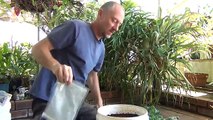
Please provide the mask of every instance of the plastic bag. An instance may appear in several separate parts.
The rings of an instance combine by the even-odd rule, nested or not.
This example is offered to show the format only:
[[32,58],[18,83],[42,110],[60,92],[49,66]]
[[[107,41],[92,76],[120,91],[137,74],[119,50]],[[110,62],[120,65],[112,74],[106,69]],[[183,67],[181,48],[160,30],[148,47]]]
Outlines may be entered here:
[[12,96],[12,95],[7,93],[7,92],[0,90],[0,116],[1,120],[11,120],[11,112],[10,114],[11,104],[10,100]]
[[74,80],[72,84],[68,85],[63,84],[58,82],[56,83],[56,87],[52,97],[51,97],[49,102],[45,110],[41,116],[49,120],[74,120],[78,112],[79,108],[84,100],[88,92],[88,88],[85,87],[85,86],[78,82]]

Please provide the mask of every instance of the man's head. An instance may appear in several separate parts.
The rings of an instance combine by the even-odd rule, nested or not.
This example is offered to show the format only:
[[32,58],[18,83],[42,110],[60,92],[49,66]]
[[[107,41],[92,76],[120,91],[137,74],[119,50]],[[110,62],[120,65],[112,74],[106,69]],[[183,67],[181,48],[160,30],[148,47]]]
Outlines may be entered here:
[[102,5],[98,12],[98,15],[96,21],[98,22],[99,26],[99,31],[98,31],[100,36],[108,38],[110,38],[113,33],[117,31],[118,31],[119,27],[123,22],[123,21],[125,14],[124,8],[118,3],[111,1],[110,2],[106,2],[106,3]]

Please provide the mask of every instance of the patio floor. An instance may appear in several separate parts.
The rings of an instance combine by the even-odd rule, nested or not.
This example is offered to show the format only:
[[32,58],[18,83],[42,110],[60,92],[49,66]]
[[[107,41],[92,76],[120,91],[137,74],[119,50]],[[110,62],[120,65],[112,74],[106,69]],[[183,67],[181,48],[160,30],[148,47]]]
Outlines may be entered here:
[[[189,103],[191,105],[191,109],[185,109],[184,111],[184,107],[181,107],[177,105],[168,104],[164,104],[161,106],[156,107],[160,110],[160,111],[162,115],[166,118],[173,116],[177,116],[181,119],[179,120],[213,120],[212,113],[213,115],[213,90],[212,86],[207,86],[205,87],[196,87],[195,91],[191,91],[187,94],[180,89],[181,90],[172,90],[170,91],[174,94],[178,94],[181,93],[181,95],[185,97],[187,101],[182,102],[184,103],[184,102],[188,103],[186,105],[187,107]],[[185,108],[187,108],[186,106]],[[183,109],[180,109],[181,108]],[[204,116],[205,115],[207,116]]]
[[178,109],[168,107],[164,106],[157,106],[157,107],[162,115],[162,116],[166,118],[175,116],[180,118],[177,120],[213,120],[213,118],[208,117],[200,115],[185,111]]

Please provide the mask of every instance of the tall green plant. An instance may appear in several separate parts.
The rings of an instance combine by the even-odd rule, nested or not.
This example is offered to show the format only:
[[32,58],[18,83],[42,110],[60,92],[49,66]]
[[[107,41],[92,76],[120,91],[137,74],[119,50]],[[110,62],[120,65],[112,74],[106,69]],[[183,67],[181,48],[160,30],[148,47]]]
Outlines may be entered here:
[[[126,14],[125,19],[118,33],[113,36],[112,38],[105,41],[107,54],[106,55],[105,60],[101,74],[101,85],[105,85],[107,89],[119,88],[123,92],[125,97],[132,98],[130,102],[135,102],[133,98],[137,98],[139,100],[139,104],[144,104],[146,103],[151,104],[158,103],[162,90],[162,86],[165,85],[168,89],[176,87],[181,88],[189,89],[189,85],[188,82],[182,74],[177,68],[177,63],[182,63],[186,66],[189,66],[188,60],[184,58],[183,52],[192,49],[195,51],[204,50],[207,48],[201,43],[197,41],[202,35],[198,32],[198,28],[186,25],[189,16],[188,14],[172,16],[167,16],[163,18],[152,19],[149,13],[146,13],[141,10],[137,9],[133,8],[126,8]],[[134,95],[139,92],[139,95],[135,96]]]

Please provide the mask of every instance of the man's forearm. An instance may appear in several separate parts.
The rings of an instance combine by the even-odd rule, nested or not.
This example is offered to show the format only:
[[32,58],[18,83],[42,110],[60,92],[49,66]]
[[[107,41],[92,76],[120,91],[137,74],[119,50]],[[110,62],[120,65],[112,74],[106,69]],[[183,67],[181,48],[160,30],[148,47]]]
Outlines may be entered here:
[[93,94],[94,97],[97,105],[99,107],[103,106],[103,103],[100,90],[99,81],[98,76],[96,72],[91,72],[89,76],[89,79],[88,84],[92,94]]

